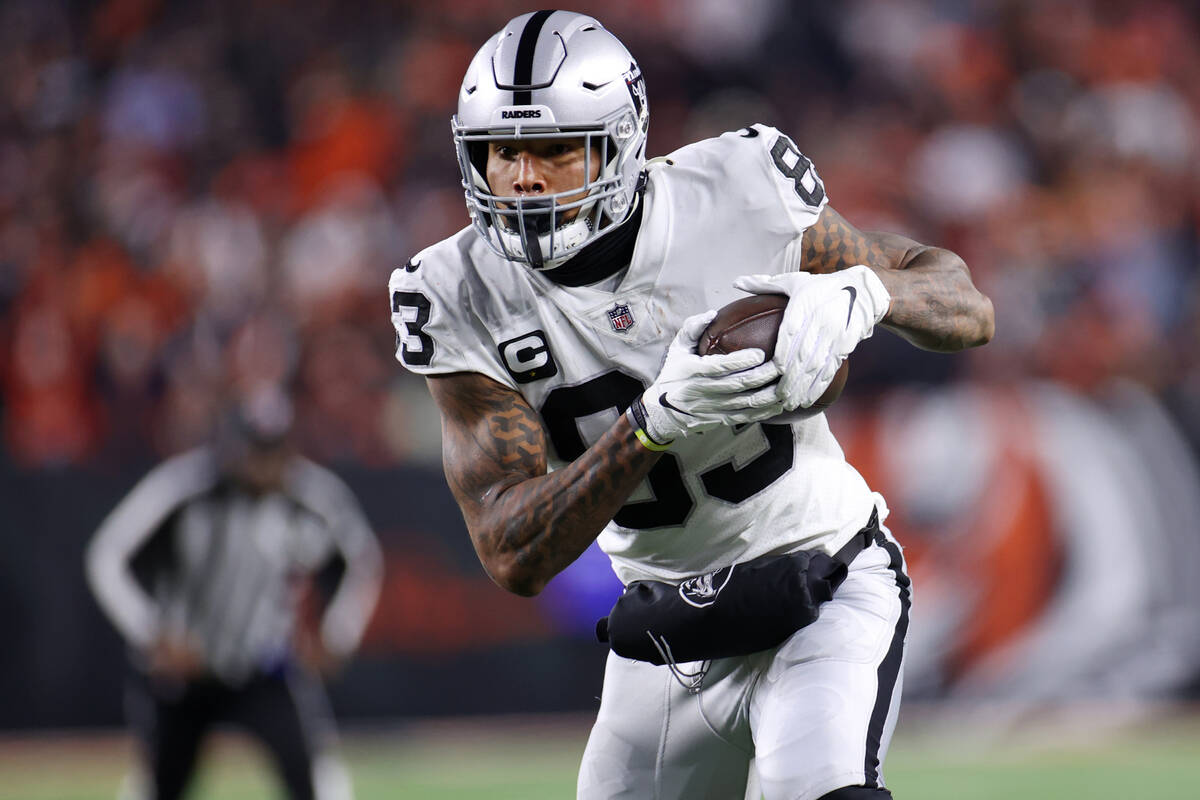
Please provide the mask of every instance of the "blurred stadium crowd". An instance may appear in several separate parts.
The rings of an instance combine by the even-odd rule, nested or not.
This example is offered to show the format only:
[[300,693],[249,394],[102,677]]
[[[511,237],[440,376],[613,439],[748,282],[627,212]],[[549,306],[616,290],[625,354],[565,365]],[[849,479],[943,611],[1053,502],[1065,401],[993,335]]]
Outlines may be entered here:
[[[172,453],[203,436],[225,381],[291,380],[298,392],[303,445],[317,460],[389,463],[437,451],[427,415],[409,415],[414,382],[392,363],[383,287],[394,264],[465,224],[447,127],[463,69],[477,44],[522,3],[323,2],[110,0],[99,3],[14,1],[0,10],[4,87],[0,108],[0,362],[6,451],[29,470]],[[1129,376],[1170,400],[1194,438],[1200,431],[1200,318],[1196,276],[1200,178],[1195,167],[1200,113],[1200,41],[1194,5],[1135,2],[855,2],[846,5],[619,1],[582,4],[630,42],[647,72],[653,105],[652,152],[663,153],[701,136],[761,119],[788,130],[817,163],[837,208],[860,227],[893,229],[958,250],[998,305],[998,340],[971,365],[995,380],[1042,374],[1088,391],[1113,376]]]
[[[438,427],[421,382],[394,363],[385,288],[389,271],[416,251],[466,225],[448,124],[463,71],[478,44],[527,4],[501,0],[338,2],[331,0],[10,0],[0,7],[0,397],[4,458],[22,472],[139,466],[203,440],[224,397],[267,381],[294,387],[301,450],[326,465],[437,464]],[[986,349],[948,360],[881,340],[855,361],[850,393],[870,411],[846,410],[838,423],[851,456],[907,513],[911,528],[979,527],[963,511],[1013,475],[997,529],[1062,531],[1071,503],[1053,500],[1064,481],[1104,458],[1065,460],[1038,497],[1015,490],[1030,463],[1054,461],[1055,455],[1007,452],[1006,469],[978,465],[1015,441],[1046,442],[1046,419],[1081,425],[1073,452],[1143,418],[1170,453],[1161,475],[1178,483],[1164,500],[1193,532],[1199,486],[1190,450],[1200,444],[1200,17],[1192,2],[858,0],[839,4],[751,0],[585,0],[571,7],[594,14],[629,44],[648,79],[652,155],[758,120],[788,131],[820,170],[835,208],[861,228],[894,230],[959,252],[996,305],[997,337]],[[1008,604],[1005,618],[961,640],[938,668],[916,666],[914,685],[938,686],[1022,619]],[[887,478],[886,449],[861,440],[869,423],[891,442],[912,440],[908,466],[938,481],[918,492]],[[923,470],[920,446],[964,444],[963,430],[985,432],[961,461]],[[1062,579],[1068,545],[1018,582],[1032,593]],[[1200,672],[1200,646],[1176,657],[1172,687]],[[1147,411],[1089,429],[1085,420],[1117,403]],[[982,552],[993,563],[1021,566],[1029,554],[997,532],[1010,549]],[[915,382],[942,387],[936,398],[889,390]],[[1078,489],[1128,488],[1120,472]],[[1144,522],[1134,505],[1107,521]],[[1197,544],[1176,541],[1190,564]]]

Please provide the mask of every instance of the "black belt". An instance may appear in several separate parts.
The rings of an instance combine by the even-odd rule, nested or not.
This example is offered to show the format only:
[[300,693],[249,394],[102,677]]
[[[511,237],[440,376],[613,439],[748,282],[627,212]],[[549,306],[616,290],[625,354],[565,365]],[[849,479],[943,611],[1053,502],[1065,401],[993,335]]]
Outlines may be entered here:
[[877,508],[873,508],[871,516],[867,524],[854,535],[832,558],[848,567],[860,553],[872,544],[880,531]]

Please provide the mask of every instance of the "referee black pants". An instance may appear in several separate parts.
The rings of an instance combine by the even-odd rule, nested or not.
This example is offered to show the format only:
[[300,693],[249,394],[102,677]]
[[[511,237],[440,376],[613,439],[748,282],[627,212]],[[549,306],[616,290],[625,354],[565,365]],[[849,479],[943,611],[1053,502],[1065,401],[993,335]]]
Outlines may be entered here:
[[194,772],[201,746],[215,725],[226,723],[239,727],[260,741],[265,747],[292,800],[315,800],[313,761],[320,751],[332,743],[333,725],[322,690],[317,680],[298,670],[254,677],[242,686],[233,687],[212,679],[173,683],[136,675],[130,690],[129,705],[130,722],[144,749],[153,800],[177,800],[182,797]]

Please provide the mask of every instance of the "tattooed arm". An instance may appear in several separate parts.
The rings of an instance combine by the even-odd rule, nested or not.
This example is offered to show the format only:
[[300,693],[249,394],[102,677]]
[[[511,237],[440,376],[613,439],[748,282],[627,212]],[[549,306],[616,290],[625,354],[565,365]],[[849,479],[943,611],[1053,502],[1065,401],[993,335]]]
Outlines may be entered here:
[[994,314],[991,301],[974,287],[965,261],[948,250],[925,246],[897,234],[859,231],[828,205],[815,224],[804,233],[804,271],[827,273],[863,264],[875,271],[891,296],[891,306],[880,323],[919,347],[930,350],[950,352],[988,343],[994,332]]
[[493,580],[508,591],[527,596],[537,595],[551,578],[575,560],[609,522],[660,457],[640,444],[624,414],[592,447],[565,468],[547,474],[546,435],[540,419],[520,394],[476,372],[427,378],[428,386],[442,414],[444,469],[452,491],[461,508],[477,554]]

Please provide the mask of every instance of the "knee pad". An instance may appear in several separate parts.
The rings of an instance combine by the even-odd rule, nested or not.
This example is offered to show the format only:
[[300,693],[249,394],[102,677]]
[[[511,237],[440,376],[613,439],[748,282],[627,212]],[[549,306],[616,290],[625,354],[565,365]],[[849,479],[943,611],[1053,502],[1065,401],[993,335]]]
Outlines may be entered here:
[[851,786],[836,789],[822,796],[817,800],[891,800],[892,796],[889,790],[862,786]]

